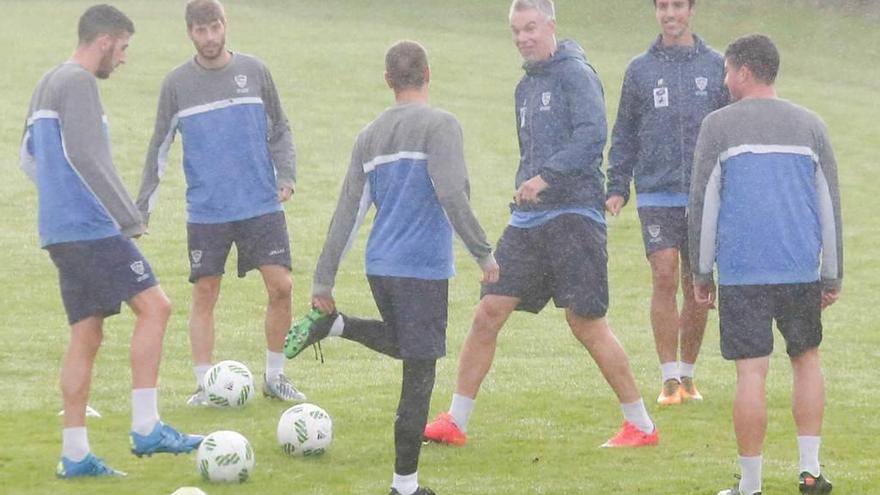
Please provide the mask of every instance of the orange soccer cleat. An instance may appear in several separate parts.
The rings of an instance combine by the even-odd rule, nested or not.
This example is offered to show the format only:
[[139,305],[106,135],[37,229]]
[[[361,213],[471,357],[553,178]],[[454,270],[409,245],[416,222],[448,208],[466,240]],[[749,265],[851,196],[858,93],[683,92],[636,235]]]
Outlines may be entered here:
[[659,433],[655,427],[653,433],[646,433],[642,431],[632,423],[628,421],[624,421],[622,428],[614,436],[604,443],[601,447],[633,447],[656,446],[659,442]]
[[450,414],[443,412],[438,415],[437,418],[426,426],[422,437],[427,441],[457,446],[462,446],[466,444],[467,440],[467,435],[461,431]]

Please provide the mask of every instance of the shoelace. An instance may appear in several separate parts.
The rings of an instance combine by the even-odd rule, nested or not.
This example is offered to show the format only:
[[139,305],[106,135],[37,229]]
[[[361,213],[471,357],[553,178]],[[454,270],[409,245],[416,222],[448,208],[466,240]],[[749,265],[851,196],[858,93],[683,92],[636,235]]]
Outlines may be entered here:
[[324,358],[322,350],[320,341],[319,341],[312,345],[313,350],[314,348],[315,355],[315,359],[318,360],[320,354],[320,360],[321,364],[324,364]]

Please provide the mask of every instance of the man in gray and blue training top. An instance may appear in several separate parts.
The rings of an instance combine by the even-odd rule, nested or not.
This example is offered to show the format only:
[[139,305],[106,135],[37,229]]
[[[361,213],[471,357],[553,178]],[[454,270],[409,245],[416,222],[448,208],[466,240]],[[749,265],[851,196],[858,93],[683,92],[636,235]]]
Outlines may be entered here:
[[587,61],[582,48],[570,39],[557,43],[554,4],[549,0],[513,0],[508,16],[514,41],[522,57],[525,73],[515,90],[516,124],[520,153],[510,222],[498,243],[496,255],[501,267],[499,282],[485,286],[460,357],[456,388],[449,411],[442,413],[424,430],[427,440],[464,446],[468,424],[480,386],[492,365],[498,334],[514,309],[539,313],[551,298],[564,312],[572,333],[589,352],[621,403],[624,417],[623,428],[603,445],[607,447],[634,447],[656,445],[660,438],[639,394],[627,356],[607,322],[608,296],[604,177],[600,168],[607,135],[603,88],[597,74]]
[[[293,358],[306,347],[328,336],[340,336],[402,361],[403,367],[401,394],[394,426],[396,458],[390,495],[431,495],[435,492],[418,485],[418,467],[421,444],[435,378],[436,361],[446,353],[448,279],[454,275],[452,236],[454,229],[483,271],[483,283],[496,282],[499,270],[484,233],[470,207],[468,177],[464,159],[462,131],[456,118],[450,113],[428,106],[430,75],[425,48],[412,41],[400,41],[390,48],[385,57],[387,85],[394,91],[396,103],[359,133],[333,218],[313,278],[311,314],[291,329],[284,351]],[[333,290],[339,265],[371,203],[377,210],[366,251],[366,274],[382,320],[365,320],[337,313]]]
[[[695,13],[695,0],[654,0],[654,13],[662,32],[647,51],[632,60],[626,70],[616,122],[613,131],[609,160],[606,210],[617,216],[630,197],[630,181],[634,179],[645,251],[651,268],[653,284],[650,314],[656,349],[661,366],[662,386],[657,402],[663,406],[702,398],[694,383],[694,370],[705,328],[708,308],[694,301],[688,259],[686,210],[694,147],[702,120],[709,113],[727,104],[729,97],[723,83],[724,71],[722,56],[691,31],[690,25]],[[680,280],[683,295],[680,313],[676,298]]]
[[79,43],[72,57],[43,76],[32,97],[21,150],[21,166],[37,185],[40,242],[58,269],[61,294],[70,327],[70,339],[61,369],[61,389],[64,407],[62,455],[56,473],[59,478],[125,475],[111,468],[91,452],[84,421],[93,365],[102,341],[105,318],[119,313],[123,300],[137,316],[130,346],[132,381],[132,411],[131,452],[138,456],[163,452],[186,453],[199,446],[202,436],[182,434],[159,420],[157,382],[164,335],[171,306],[146,259],[130,239],[141,235],[145,229],[141,217],[121,181],[112,160],[106,119],[98,91],[96,78],[107,79],[117,66],[124,63],[134,25],[126,15],[110,5],[99,5],[89,8],[79,19]]
[[706,305],[714,302],[713,268],[717,265],[721,351],[724,358],[736,362],[737,382],[733,414],[742,477],[738,484],[718,495],[753,495],[761,492],[762,450],[767,424],[765,386],[774,340],[771,326],[774,320],[786,343],[793,374],[792,410],[797,429],[800,458],[800,493],[830,493],[833,487],[820,470],[819,455],[825,391],[818,350],[822,337],[821,311],[838,300],[843,274],[843,250],[837,166],[824,122],[815,113],[778,97],[774,83],[779,67],[779,53],[771,40],[761,34],[738,38],[725,50],[726,84],[735,103],[706,117],[698,137],[689,204],[689,239],[696,300]]
[[148,151],[137,205],[147,219],[156,205],[160,178],[166,170],[169,150],[176,132],[180,132],[183,143],[183,166],[187,183],[188,247],[193,287],[190,328],[193,365],[198,387],[189,400],[189,405],[206,405],[209,399],[204,392],[204,377],[212,362],[215,338],[214,310],[219,294],[225,263],[233,242],[237,249],[239,278],[254,269],[260,270],[268,296],[265,318],[266,353],[263,392],[265,396],[286,401],[296,401],[305,399],[284,374],[283,341],[291,322],[290,246],[282,203],[292,196],[295,183],[295,155],[290,127],[268,68],[255,57],[229,51],[225,48],[226,18],[222,5],[217,0],[192,0],[187,3],[185,16],[188,34],[197,52],[193,58],[171,72],[162,84],[154,133]]

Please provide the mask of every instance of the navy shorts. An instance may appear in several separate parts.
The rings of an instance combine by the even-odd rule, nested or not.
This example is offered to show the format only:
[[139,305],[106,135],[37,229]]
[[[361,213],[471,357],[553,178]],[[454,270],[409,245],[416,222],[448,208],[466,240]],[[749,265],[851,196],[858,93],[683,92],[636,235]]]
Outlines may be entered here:
[[563,214],[542,225],[527,229],[509,226],[504,231],[496,249],[495,256],[500,268],[500,276],[497,283],[483,286],[481,296],[496,295],[515,297],[520,299],[517,310],[539,313],[552,297],[556,307],[571,309],[578,316],[593,318],[605,316],[609,305],[607,267],[607,236],[605,226],[579,214]]
[[143,291],[154,286],[158,283],[147,260],[132,241],[121,236],[95,240],[68,242],[50,245],[45,247],[58,270],[61,295],[70,325],[95,315],[104,317],[119,314],[122,301],[127,301]]
[[645,250],[647,256],[664,249],[674,248],[679,250],[683,258],[687,259],[688,229],[688,224],[685,207],[641,207],[637,209],[642,229],[642,234]]
[[383,320],[395,334],[401,359],[435,360],[446,355],[446,336],[448,305],[448,280],[432,280],[368,275],[369,284],[378,309]]
[[278,265],[291,269],[290,245],[284,212],[280,211],[244,220],[215,224],[207,224],[187,223],[189,257],[191,270],[189,281],[194,282],[204,276],[222,275],[225,271],[225,266],[232,244],[236,245],[238,261],[238,276],[243,277],[250,270],[266,265]]
[[729,360],[763,357],[771,354],[774,346],[772,324],[774,320],[786,343],[786,350],[789,356],[794,357],[819,345],[822,340],[821,305],[822,288],[819,282],[795,284],[719,286],[719,312],[722,356]]

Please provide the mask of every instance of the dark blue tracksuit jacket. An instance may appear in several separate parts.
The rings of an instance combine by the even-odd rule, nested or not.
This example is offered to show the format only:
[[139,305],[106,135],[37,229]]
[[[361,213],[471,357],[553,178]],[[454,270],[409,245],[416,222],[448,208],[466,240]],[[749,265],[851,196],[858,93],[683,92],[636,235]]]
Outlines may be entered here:
[[630,180],[634,177],[639,206],[684,207],[687,203],[694,150],[701,123],[706,115],[728,104],[729,95],[724,83],[724,57],[695,35],[694,47],[663,47],[660,36],[646,52],[634,58],[627,68],[623,84],[617,119],[613,130],[608,172],[608,195],[620,195],[629,200]]
[[552,210],[595,210],[600,217],[604,207],[604,176],[601,170],[603,151],[607,137],[607,127],[603,88],[596,72],[588,63],[580,46],[572,40],[563,40],[558,45],[556,53],[548,60],[523,65],[526,73],[517,86],[515,94],[518,137],[521,157],[516,177],[516,187],[539,174],[550,186],[540,194],[540,202],[526,205],[513,205],[514,213],[545,212]]

